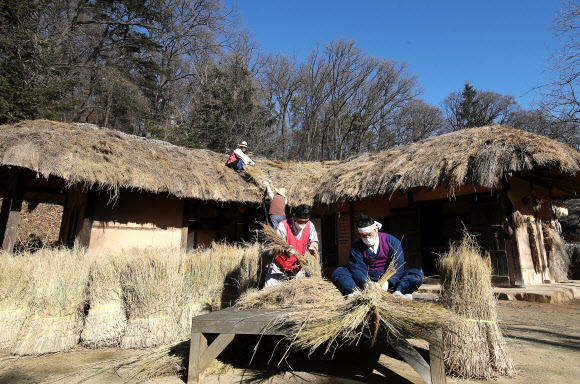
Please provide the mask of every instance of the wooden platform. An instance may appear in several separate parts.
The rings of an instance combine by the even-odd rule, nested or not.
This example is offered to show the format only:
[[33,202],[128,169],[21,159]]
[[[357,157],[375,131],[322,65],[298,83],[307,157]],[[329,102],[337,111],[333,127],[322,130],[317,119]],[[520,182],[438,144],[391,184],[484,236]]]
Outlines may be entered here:
[[[197,316],[192,319],[192,331],[188,375],[188,383],[197,383],[201,381],[201,375],[207,366],[226,348],[236,335],[287,335],[288,331],[280,327],[276,328],[271,326],[273,320],[283,312],[275,310],[251,310],[235,311],[231,309],[228,309]],[[429,384],[446,384],[442,351],[438,346],[430,345],[429,351],[431,365],[428,364],[412,345],[408,341],[400,339],[397,344],[391,345],[409,365]],[[214,334],[218,335],[212,343],[208,345],[207,335]]]

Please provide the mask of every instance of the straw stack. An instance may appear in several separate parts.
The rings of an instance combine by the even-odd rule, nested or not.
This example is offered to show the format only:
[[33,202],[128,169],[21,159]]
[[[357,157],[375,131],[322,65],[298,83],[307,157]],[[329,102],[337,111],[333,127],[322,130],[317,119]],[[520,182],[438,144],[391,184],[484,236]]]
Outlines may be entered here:
[[548,252],[548,264],[551,275],[558,282],[564,282],[568,281],[568,271],[571,263],[570,258],[566,250],[566,245],[564,240],[558,232],[545,223],[542,223],[542,231],[543,229],[545,247]]
[[19,355],[36,355],[67,350],[77,345],[83,322],[85,304],[88,281],[88,269],[86,265],[90,265],[90,260],[87,254],[80,250],[65,251],[42,249],[29,257],[30,263],[28,304],[29,314],[21,329],[12,353]]
[[442,282],[441,300],[443,305],[459,315],[462,319],[443,332],[445,366],[447,372],[465,378],[483,378],[488,379],[503,376],[513,377],[515,373],[513,362],[508,355],[504,339],[497,322],[498,319],[496,305],[491,284],[491,264],[489,256],[483,257],[474,237],[465,233],[463,240],[459,243],[452,246],[449,252],[440,259],[440,267]]
[[112,347],[119,345],[127,323],[120,278],[122,262],[117,258],[121,255],[109,253],[96,257],[90,269],[88,293],[89,309],[81,335],[81,344],[89,348]]
[[173,342],[179,338],[178,317],[177,309],[181,300],[181,295],[183,291],[183,279],[180,268],[185,252],[167,249],[161,250],[151,248],[132,253],[131,257],[127,257],[121,272],[121,284],[125,297],[125,302],[128,319],[126,330],[121,339],[121,347],[127,349],[152,347]]
[[2,252],[0,255],[0,349],[12,349],[16,340],[16,338],[26,318],[27,312],[27,306],[26,299],[28,286],[26,277],[28,274],[28,258],[19,256],[15,257],[9,254]]
[[188,253],[182,266],[184,279],[182,299],[180,306],[181,312],[179,320],[181,335],[189,335],[191,326],[191,318],[196,315],[212,309],[217,309],[229,306],[238,298],[240,294],[251,287],[256,286],[260,276],[261,254],[259,243],[239,245],[213,242],[209,248],[197,250]]

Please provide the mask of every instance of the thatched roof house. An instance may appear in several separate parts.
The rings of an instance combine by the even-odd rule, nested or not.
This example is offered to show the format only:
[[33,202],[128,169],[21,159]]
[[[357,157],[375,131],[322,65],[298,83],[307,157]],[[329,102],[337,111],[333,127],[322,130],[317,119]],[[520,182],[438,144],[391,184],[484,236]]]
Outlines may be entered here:
[[562,193],[571,195],[580,190],[580,152],[560,142],[535,134],[504,126],[486,127],[467,129],[427,139],[411,144],[394,148],[380,153],[364,154],[344,161],[332,169],[330,175],[326,177],[320,191],[315,197],[317,203],[329,204],[348,201],[355,201],[378,196],[386,196],[421,189],[431,190],[441,187],[448,189],[451,196],[456,190],[467,185],[472,186],[475,190],[479,187],[492,189],[501,187],[501,180],[519,174],[533,173],[536,180],[545,181],[557,187]]
[[[559,142],[508,127],[492,126],[459,131],[373,154],[366,154],[336,162],[301,162],[257,161],[274,186],[286,188],[291,206],[306,202],[315,206],[315,222],[320,232],[327,265],[345,264],[355,234],[354,221],[360,211],[385,221],[387,231],[403,237],[408,267],[434,268],[434,253],[443,252],[464,226],[481,235],[482,243],[491,251],[495,270],[512,284],[526,284],[550,279],[547,272],[548,256],[543,250],[542,237],[534,238],[521,228],[513,227],[511,236],[505,222],[517,211],[538,227],[554,218],[548,203],[536,211],[537,200],[553,204],[580,191],[580,153]],[[4,249],[10,249],[10,229],[17,217],[19,199],[53,202],[64,206],[60,238],[67,244],[77,242],[101,249],[140,245],[169,245],[185,247],[207,244],[213,239],[237,240],[248,238],[251,224],[263,218],[263,194],[250,177],[237,174],[224,165],[227,155],[204,150],[191,150],[154,140],[150,140],[84,124],[67,124],[40,120],[0,127],[0,191],[4,198],[0,222],[0,233]],[[534,246],[545,259],[532,262]]]
[[82,184],[88,187],[93,186],[110,191],[114,196],[122,188],[169,194],[182,198],[192,198],[222,202],[261,202],[261,195],[255,185],[248,184],[224,165],[228,156],[205,150],[190,150],[157,140],[150,140],[87,124],[70,124],[41,120],[36,121],[27,121],[7,126],[0,126],[0,166],[15,166],[31,170],[46,178],[53,176],[61,178],[69,185]]

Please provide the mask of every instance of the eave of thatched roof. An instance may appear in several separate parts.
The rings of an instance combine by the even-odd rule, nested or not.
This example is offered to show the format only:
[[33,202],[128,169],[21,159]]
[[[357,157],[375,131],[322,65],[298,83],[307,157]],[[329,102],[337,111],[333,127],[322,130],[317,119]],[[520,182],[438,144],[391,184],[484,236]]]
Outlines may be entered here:
[[538,135],[504,126],[492,126],[463,130],[431,138],[378,153],[361,155],[341,162],[332,168],[332,172],[325,178],[315,198],[317,202],[327,204],[357,200],[377,196],[389,196],[395,193],[402,193],[416,189],[433,189],[437,187],[452,189],[465,185],[479,186],[487,188],[498,188],[501,178],[524,173],[540,173],[545,180],[550,180],[550,174],[562,185],[566,184],[569,191],[580,191],[580,152],[560,142]]
[[166,193],[181,197],[193,198],[223,202],[261,202],[261,194],[255,185],[245,182],[240,176],[224,165],[227,156],[206,150],[191,150],[155,140],[149,140],[107,129],[97,128],[93,126],[68,124],[42,120],[21,122],[13,125],[0,126],[0,165],[15,166],[30,169],[45,177],[56,176],[65,180],[69,184],[82,184],[93,185],[116,192],[121,188],[139,189],[157,193]]

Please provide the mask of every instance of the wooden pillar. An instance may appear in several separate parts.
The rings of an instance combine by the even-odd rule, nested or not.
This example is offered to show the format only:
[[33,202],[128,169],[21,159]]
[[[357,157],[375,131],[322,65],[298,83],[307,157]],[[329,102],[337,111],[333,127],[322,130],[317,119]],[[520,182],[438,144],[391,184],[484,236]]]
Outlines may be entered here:
[[79,244],[84,247],[89,247],[93,223],[94,219],[94,215],[96,200],[98,194],[95,187],[91,187],[91,188],[88,192],[82,221],[81,226],[78,237]]
[[82,227],[85,215],[87,200],[87,192],[83,190],[81,186],[75,186],[67,191],[66,202],[64,206],[59,237],[60,242],[64,245],[68,247],[74,246],[75,241],[79,240],[80,231]]
[[515,209],[508,195],[508,192],[511,188],[509,180],[502,178],[501,195],[501,204],[502,214],[504,218],[505,247],[507,256],[510,284],[515,287],[524,287],[524,282],[522,274],[520,258],[517,241],[515,234],[515,228],[511,226],[511,217],[515,211]]
[[183,203],[183,214],[182,219],[181,238],[181,242],[180,247],[183,251],[188,249],[189,219],[189,207],[188,200],[184,198]]
[[17,233],[23,199],[23,190],[25,178],[25,175],[21,173],[16,173],[11,179],[10,185],[4,196],[2,206],[0,212],[0,238],[2,241],[2,249],[7,252],[12,253],[17,236]]

